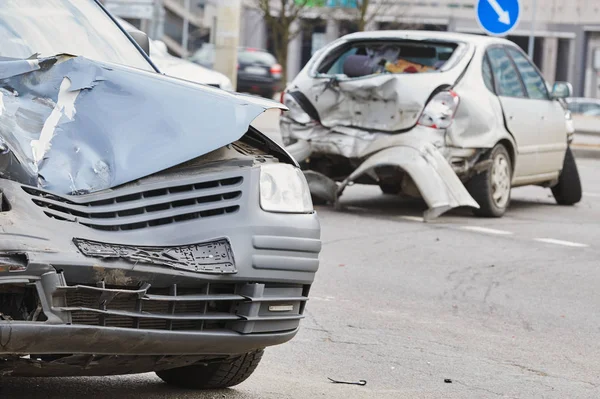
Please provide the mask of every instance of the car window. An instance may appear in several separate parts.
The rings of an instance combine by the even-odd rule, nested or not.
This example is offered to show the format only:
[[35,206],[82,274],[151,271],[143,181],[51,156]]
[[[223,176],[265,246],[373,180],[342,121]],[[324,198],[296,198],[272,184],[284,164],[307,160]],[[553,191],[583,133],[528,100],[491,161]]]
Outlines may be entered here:
[[600,110],[600,105],[593,103],[587,103],[583,102],[579,104],[579,112],[587,115],[592,114],[595,112],[599,112],[597,111]]
[[319,73],[328,75],[345,74],[349,77],[360,77],[375,74],[382,74],[389,73],[394,74],[417,73],[437,72],[450,60],[458,47],[458,43],[424,41],[417,43],[413,41],[387,41],[383,42],[361,42],[353,43],[326,56],[317,69]]
[[37,53],[40,57],[48,57],[63,53],[86,57],[93,60],[110,62],[153,71],[152,67],[124,33],[94,1],[90,0],[1,0],[0,5],[0,56],[12,58],[28,58]]
[[210,45],[204,45],[196,51],[190,59],[191,61],[196,62],[203,65],[213,65],[215,58],[215,52],[214,48]]
[[270,66],[277,63],[275,58],[272,54],[262,51],[252,51],[244,50],[238,52],[238,62],[244,64],[258,64],[266,66]]
[[535,67],[519,50],[512,48],[507,48],[508,52],[516,64],[528,94],[530,98],[548,100],[549,96],[546,84],[544,80]]
[[583,112],[584,115],[589,116],[600,116],[600,106],[595,106],[597,107],[591,108]]
[[522,98],[526,98],[520,77],[514,65],[506,52],[503,48],[497,47],[488,50],[487,54],[490,61],[493,73],[495,77],[497,93],[502,96]]
[[489,61],[486,56],[483,62],[483,76],[486,87],[492,92],[495,93],[495,91],[493,79],[494,79]]
[[573,113],[579,113],[580,111],[580,104],[577,102],[571,101],[567,103],[567,109]]

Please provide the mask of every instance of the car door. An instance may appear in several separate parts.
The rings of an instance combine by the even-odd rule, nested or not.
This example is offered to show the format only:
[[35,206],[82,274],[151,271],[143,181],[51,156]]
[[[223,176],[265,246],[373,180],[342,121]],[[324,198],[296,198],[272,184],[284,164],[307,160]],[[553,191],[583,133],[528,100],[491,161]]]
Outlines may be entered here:
[[517,146],[516,153],[516,163],[514,173],[515,179],[538,174],[539,170],[536,165],[539,142],[539,125],[542,113],[535,103],[529,100],[523,83],[515,65],[503,46],[495,46],[487,49],[487,56],[491,66],[494,77],[496,92],[502,105],[506,127],[513,135]]
[[514,62],[524,84],[530,104],[530,108],[539,113],[539,121],[537,139],[537,159],[536,168],[538,173],[546,174],[559,171],[562,167],[567,146],[567,131],[564,108],[559,102],[551,98],[548,86],[538,70],[520,49],[513,47],[507,47],[507,52]]

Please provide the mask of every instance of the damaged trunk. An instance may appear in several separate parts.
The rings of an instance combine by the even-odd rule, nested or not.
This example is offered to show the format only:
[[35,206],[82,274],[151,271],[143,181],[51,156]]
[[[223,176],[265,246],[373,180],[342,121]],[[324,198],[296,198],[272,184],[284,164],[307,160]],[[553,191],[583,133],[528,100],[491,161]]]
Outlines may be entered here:
[[378,184],[385,191],[390,189],[410,195],[422,197],[430,208],[425,215],[425,220],[437,217],[449,209],[461,206],[479,207],[461,183],[442,150],[447,143],[445,120],[429,120],[429,113],[452,112],[447,116],[452,117],[459,102],[449,90],[459,81],[474,54],[474,48],[466,43],[436,40],[395,40],[343,41],[318,58],[294,81],[285,98],[290,112],[282,118],[282,131],[292,153],[298,155],[303,163],[313,196],[318,200],[335,203],[347,185],[354,183]]

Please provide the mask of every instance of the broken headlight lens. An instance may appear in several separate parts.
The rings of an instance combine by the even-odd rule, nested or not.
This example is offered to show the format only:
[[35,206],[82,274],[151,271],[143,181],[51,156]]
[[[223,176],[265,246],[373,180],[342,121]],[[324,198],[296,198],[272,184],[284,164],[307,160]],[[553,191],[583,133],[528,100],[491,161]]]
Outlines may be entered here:
[[294,97],[288,93],[285,93],[283,96],[282,102],[288,109],[285,115],[296,122],[302,124],[307,124],[311,122],[311,118],[304,110]]
[[450,127],[452,123],[459,104],[459,97],[455,92],[450,90],[451,91],[443,91],[435,95],[426,106],[418,122],[419,126],[420,125],[437,129],[445,129]]
[[270,164],[261,166],[260,185],[260,204],[262,209],[269,212],[296,213],[313,213],[313,206],[309,189],[306,179],[300,169],[291,165],[283,164]]

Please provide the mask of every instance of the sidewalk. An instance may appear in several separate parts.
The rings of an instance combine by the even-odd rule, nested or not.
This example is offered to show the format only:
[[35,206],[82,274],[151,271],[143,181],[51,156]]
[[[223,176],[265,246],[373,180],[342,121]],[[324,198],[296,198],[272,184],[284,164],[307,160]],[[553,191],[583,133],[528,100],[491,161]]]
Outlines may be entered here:
[[600,158],[600,134],[590,134],[576,133],[573,141],[571,145],[573,152],[576,157],[585,158]]

